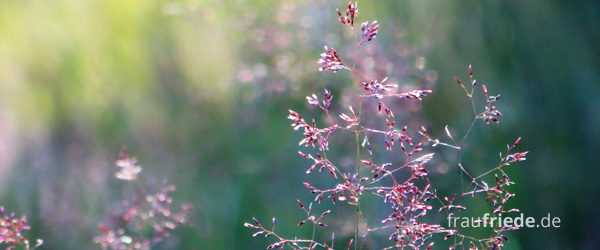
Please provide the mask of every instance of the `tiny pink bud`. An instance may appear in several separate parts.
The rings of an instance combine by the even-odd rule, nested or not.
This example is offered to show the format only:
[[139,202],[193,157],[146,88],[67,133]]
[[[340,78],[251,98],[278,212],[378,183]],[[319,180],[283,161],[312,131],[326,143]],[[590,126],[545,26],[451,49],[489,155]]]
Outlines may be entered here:
[[515,146],[520,142],[521,138],[520,136],[514,143],[513,146]]
[[434,242],[432,242],[427,246],[426,250],[427,250],[431,249],[434,244]]

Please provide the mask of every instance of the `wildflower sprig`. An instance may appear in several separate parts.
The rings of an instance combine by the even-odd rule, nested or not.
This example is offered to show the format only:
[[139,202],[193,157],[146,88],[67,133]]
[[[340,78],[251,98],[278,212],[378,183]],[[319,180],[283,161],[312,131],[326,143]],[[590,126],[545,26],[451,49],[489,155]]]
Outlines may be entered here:
[[[494,95],[490,96],[486,85],[481,85],[481,90],[483,94],[486,105],[485,104],[484,110],[479,113],[476,110],[474,98],[474,92],[478,83],[476,79],[473,78],[473,73],[472,66],[468,65],[468,70],[470,82],[470,87],[465,86],[459,78],[455,76],[455,80],[458,84],[464,91],[466,95],[470,100],[473,108],[473,112],[475,115],[475,119],[480,119],[484,120],[487,125],[491,122],[499,123],[498,118],[502,116],[502,113],[496,109],[494,103],[500,99],[500,95]],[[470,90],[466,89],[470,88]]]
[[137,160],[129,156],[126,150],[122,150],[120,154],[121,158],[114,163],[121,169],[115,175],[116,178],[129,182],[137,182],[140,188],[139,195],[130,200],[123,201],[123,212],[119,214],[118,219],[124,226],[112,226],[110,221],[100,223],[98,227],[101,233],[100,235],[94,238],[94,242],[99,244],[104,249],[126,250],[141,249],[141,250],[148,249],[170,236],[171,232],[177,227],[187,223],[187,214],[192,207],[186,204],[182,205],[176,210],[173,209],[173,200],[169,193],[175,191],[175,186],[164,182],[162,187],[155,193],[149,193],[140,179],[138,175],[142,170],[141,166],[136,165]]
[[[333,94],[325,88],[323,99],[314,93],[306,97],[307,103],[324,111],[327,116],[327,126],[319,127],[313,119],[309,124],[298,112],[290,110],[288,119],[292,120],[291,127],[302,132],[303,138],[298,142],[301,147],[311,145],[317,152],[313,153],[299,151],[300,156],[310,160],[313,164],[306,170],[306,174],[325,171],[332,177],[332,182],[321,187],[307,182],[302,183],[315,197],[307,209],[300,200],[297,201],[307,216],[297,224],[313,223],[312,237],[308,239],[286,238],[274,232],[275,218],[272,229],[268,229],[255,218],[244,226],[257,230],[253,236],[263,235],[276,239],[268,248],[313,249],[319,247],[332,250],[335,232],[330,243],[315,241],[316,230],[326,226],[322,220],[331,210],[324,212],[319,216],[313,215],[313,203],[318,204],[329,201],[333,204],[346,204],[356,208],[355,235],[346,246],[358,249],[369,233],[379,231],[387,233],[389,241],[384,249],[398,248],[429,249],[434,245],[432,237],[437,234],[443,235],[444,240],[454,239],[450,249],[467,246],[471,249],[484,248],[499,249],[508,239],[504,232],[515,228],[494,228],[494,234],[486,238],[477,238],[463,234],[457,230],[426,222],[424,218],[432,211],[440,213],[457,213],[468,208],[461,202],[464,197],[474,197],[478,194],[485,194],[484,198],[490,202],[494,213],[512,213],[520,210],[506,207],[507,201],[516,196],[506,188],[513,184],[504,170],[507,166],[524,160],[528,152],[513,152],[521,138],[515,141],[500,158],[500,163],[495,167],[479,175],[474,175],[464,167],[461,156],[465,148],[465,142],[478,120],[497,123],[501,114],[494,105],[500,96],[489,96],[485,84],[480,87],[486,102],[484,108],[478,112],[474,98],[477,82],[473,77],[472,67],[468,68],[471,82],[467,88],[458,77],[454,78],[471,102],[473,110],[473,121],[459,142],[455,138],[447,125],[444,129],[447,139],[434,138],[423,125],[415,129],[397,121],[390,102],[409,99],[420,101],[433,92],[429,89],[398,91],[398,83],[389,83],[387,77],[375,79],[364,79],[358,72],[356,55],[352,68],[342,61],[336,50],[325,45],[325,52],[318,61],[320,71],[336,72],[342,69],[350,70],[357,87],[356,102],[348,106],[348,111],[332,114]],[[452,198],[440,196],[429,178],[431,165],[436,155],[434,149],[438,146],[450,148],[458,154],[458,161],[451,163],[461,174],[461,181],[464,175],[471,180],[469,187],[462,186],[459,193],[451,194]],[[356,148],[356,169],[348,173],[326,155],[330,149],[329,140],[331,136],[343,136],[349,134],[355,138]],[[341,23],[351,28],[354,33],[357,51],[367,42],[374,40],[379,30],[378,21],[362,23],[360,33],[355,31],[354,24],[358,11],[357,4],[349,2],[346,12],[337,11]],[[380,198],[390,212],[381,218],[381,226],[369,227],[360,234],[361,220],[365,220],[360,204],[362,195],[372,195]],[[382,138],[386,151],[399,155],[393,150],[399,147],[400,161],[380,162],[373,153],[370,140],[373,136]],[[483,180],[494,173],[495,184],[490,185]],[[376,107],[364,104],[375,100]],[[368,151],[368,156],[361,155],[361,151]],[[372,117],[367,114],[384,114]],[[361,169],[368,170],[370,174],[365,174]]]
[[[272,226],[269,230],[263,226],[257,218],[253,218],[253,223],[244,223],[244,227],[252,228],[258,230],[251,236],[256,237],[263,235],[266,237],[272,236],[278,239],[278,241],[268,246],[267,249],[283,248],[285,246],[289,246],[295,249],[313,249],[318,246],[328,249],[333,249],[333,245],[334,233],[332,236],[332,240],[331,244],[317,242],[314,238],[314,233],[312,239],[286,239],[275,233],[276,218],[272,218]],[[301,201],[297,200],[300,207],[306,214],[306,218],[296,225],[301,226],[309,222],[313,225],[313,231],[315,231],[317,227],[327,227],[327,225],[321,220],[331,212],[331,210],[327,210],[316,216],[312,215],[313,203],[311,202],[308,207],[305,207]]]

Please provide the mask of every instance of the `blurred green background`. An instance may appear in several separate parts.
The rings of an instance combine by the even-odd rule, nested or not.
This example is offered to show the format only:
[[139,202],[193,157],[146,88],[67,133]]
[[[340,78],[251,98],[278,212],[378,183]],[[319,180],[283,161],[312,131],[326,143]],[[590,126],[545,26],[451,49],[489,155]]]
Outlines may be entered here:
[[[328,86],[336,96],[352,87],[349,73],[326,74],[318,72],[316,62],[324,44],[342,48],[351,41],[336,20],[335,8],[343,8],[346,1],[205,0],[185,1],[99,0],[73,1],[1,0],[0,5],[0,204],[19,214],[26,214],[33,229],[27,235],[45,240],[44,249],[98,249],[91,239],[100,232],[96,226],[119,204],[125,184],[113,179],[118,151],[124,146],[137,157],[149,182],[167,179],[178,186],[173,198],[193,204],[192,225],[179,228],[172,237],[156,249],[263,249],[269,240],[250,238],[252,231],[241,225],[255,216],[266,221],[275,216],[279,218],[279,231],[286,235],[309,235],[309,229],[294,226],[302,215],[294,200],[311,198],[301,181],[319,181],[319,175],[304,175],[309,163],[297,155],[299,135],[293,132],[286,117],[290,108],[311,117],[319,114],[303,103],[304,96]],[[600,4],[596,1],[464,1],[382,0],[359,2],[359,22],[376,19],[382,24],[375,44],[390,66],[387,70],[402,86],[430,86],[435,92],[424,100],[421,119],[438,134],[446,123],[460,134],[470,123],[470,106],[453,79],[455,75],[467,79],[467,66],[472,63],[476,78],[502,97],[498,108],[505,114],[498,126],[476,126],[463,158],[475,172],[490,168],[497,160],[497,153],[519,136],[523,137],[520,149],[531,151],[526,162],[510,169],[517,197],[510,202],[528,216],[540,218],[548,213],[561,218],[561,228],[525,229],[509,234],[511,242],[506,249],[595,249],[600,231],[600,156],[600,46]],[[344,221],[338,223],[340,244],[353,236],[343,230]],[[448,178],[457,179],[455,166],[450,166]],[[387,216],[386,211],[373,209],[376,218]],[[451,193],[456,180],[443,183]],[[476,214],[490,209],[482,204]],[[375,57],[371,64],[384,63]],[[343,210],[334,216],[344,217]]]

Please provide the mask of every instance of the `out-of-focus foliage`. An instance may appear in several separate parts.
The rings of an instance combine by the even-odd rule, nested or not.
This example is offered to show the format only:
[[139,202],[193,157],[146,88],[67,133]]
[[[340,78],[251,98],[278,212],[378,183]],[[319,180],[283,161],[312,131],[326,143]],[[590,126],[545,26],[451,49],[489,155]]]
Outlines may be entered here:
[[[152,184],[167,179],[178,186],[172,197],[193,204],[190,227],[181,227],[158,248],[207,249],[257,249],[266,245],[253,239],[241,223],[252,217],[278,216],[280,230],[291,233],[302,214],[294,199],[309,197],[302,183],[307,162],[296,155],[297,139],[286,120],[288,108],[311,113],[302,100],[311,91],[327,86],[336,96],[351,87],[350,77],[342,71],[333,76],[318,74],[316,61],[324,43],[341,49],[349,35],[340,31],[334,10],[346,1],[204,0],[188,1],[94,0],[21,1],[7,0],[0,2],[0,204],[29,218],[31,238],[43,238],[47,249],[77,249],[94,247],[92,237],[98,234],[97,224],[115,208],[127,187],[112,178],[118,151],[124,146],[138,158]],[[434,84],[434,94],[424,100],[424,117],[432,124],[448,123],[452,127],[468,127],[470,109],[452,77],[466,75],[466,66],[472,64],[480,81],[502,96],[503,121],[496,129],[475,131],[469,146],[472,153],[464,158],[476,170],[479,164],[494,162],[503,146],[522,135],[522,146],[530,150],[527,163],[510,173],[517,180],[515,204],[527,215],[539,218],[549,213],[562,219],[560,229],[526,229],[513,234],[509,248],[571,249],[593,248],[595,238],[600,232],[599,183],[592,178],[599,175],[600,108],[599,25],[600,4],[594,1],[567,2],[547,1],[437,1],[388,0],[384,1],[359,1],[359,21],[373,17],[381,23],[373,51],[388,56],[390,67],[381,69],[401,84]],[[339,240],[350,236],[340,231]],[[447,166],[451,175],[457,166]]]

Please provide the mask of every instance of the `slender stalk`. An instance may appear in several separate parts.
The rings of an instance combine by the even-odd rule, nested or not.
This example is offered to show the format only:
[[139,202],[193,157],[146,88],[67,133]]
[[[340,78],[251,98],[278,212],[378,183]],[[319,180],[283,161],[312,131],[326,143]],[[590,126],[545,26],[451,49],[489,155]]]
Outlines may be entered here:
[[[362,110],[362,101],[360,85],[360,81],[358,77],[358,73],[356,69],[357,62],[360,55],[360,43],[358,39],[357,34],[352,25],[352,32],[357,45],[357,49],[352,69],[352,74],[356,89],[359,100],[358,112],[357,117],[357,125],[360,129],[360,125]],[[359,243],[360,217],[360,191],[357,187],[356,200],[357,198],[356,211],[356,220],[354,246],[354,250],[358,249]],[[357,173],[356,180],[356,185],[358,188],[358,183],[360,179],[360,168],[361,164],[360,157],[360,140],[359,136],[360,134],[359,130],[355,130],[356,154]]]
[[[361,164],[360,151],[360,134],[359,130],[355,131],[356,153],[357,174],[356,179],[356,186],[358,187],[358,183],[360,179],[360,168]],[[357,187],[357,195],[356,193],[357,200],[356,217],[355,240],[355,249],[358,249],[359,241],[360,218],[360,192]],[[359,103],[357,121],[359,128],[360,126],[361,117],[362,111],[362,99],[359,95]]]
[[[360,195],[357,191],[357,205],[356,218],[355,239],[355,249],[357,249],[358,245],[358,239],[360,220]],[[357,152],[356,150],[357,160],[357,182],[358,184],[358,179],[360,179],[360,149],[359,138],[359,134],[357,131],[356,136],[356,146]]]

